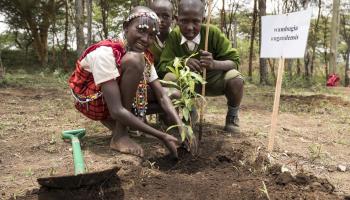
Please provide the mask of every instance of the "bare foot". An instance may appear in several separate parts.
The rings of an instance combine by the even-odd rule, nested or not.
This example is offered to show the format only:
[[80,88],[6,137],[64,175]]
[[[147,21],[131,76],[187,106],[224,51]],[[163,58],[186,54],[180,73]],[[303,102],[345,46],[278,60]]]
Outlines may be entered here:
[[178,158],[177,148],[178,146],[178,140],[174,137],[168,134],[166,134],[163,140],[164,143],[172,155],[176,158]]
[[143,157],[144,155],[144,151],[141,146],[137,144],[137,143],[130,139],[128,135],[123,135],[125,136],[116,137],[112,137],[110,145],[111,149],[124,153],[131,154],[136,156]]

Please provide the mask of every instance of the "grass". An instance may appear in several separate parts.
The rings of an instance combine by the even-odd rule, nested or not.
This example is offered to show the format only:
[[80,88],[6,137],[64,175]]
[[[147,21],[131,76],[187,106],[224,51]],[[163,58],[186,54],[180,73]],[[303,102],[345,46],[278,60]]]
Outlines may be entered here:
[[349,141],[345,139],[339,139],[333,142],[337,143],[335,144],[345,145],[346,146],[350,146],[350,141]]
[[9,71],[5,74],[4,78],[0,80],[0,88],[3,87],[20,87],[40,89],[41,88],[68,88],[67,79],[68,81],[69,74],[66,74],[59,70],[53,71],[55,72],[46,71],[29,73],[23,70],[19,69],[20,70]]
[[263,188],[258,189],[264,194],[265,194],[267,199],[270,200],[270,198],[266,185],[264,181],[262,181],[263,187]]
[[322,146],[319,144],[314,143],[312,144],[308,147],[310,159],[313,163],[316,159],[321,159],[322,157]]

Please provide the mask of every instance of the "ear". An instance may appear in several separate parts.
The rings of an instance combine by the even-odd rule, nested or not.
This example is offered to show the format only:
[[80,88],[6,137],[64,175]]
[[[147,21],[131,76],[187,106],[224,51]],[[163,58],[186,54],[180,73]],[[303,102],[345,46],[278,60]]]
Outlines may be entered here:
[[178,16],[177,15],[173,15],[173,19],[177,24],[178,20]]
[[128,28],[128,25],[129,27],[130,23],[123,22],[122,27],[124,32],[127,32]]

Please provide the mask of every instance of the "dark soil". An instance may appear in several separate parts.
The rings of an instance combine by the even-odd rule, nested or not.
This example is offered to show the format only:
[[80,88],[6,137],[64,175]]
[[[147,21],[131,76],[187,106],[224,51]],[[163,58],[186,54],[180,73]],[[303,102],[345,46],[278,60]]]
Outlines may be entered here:
[[[349,133],[349,102],[336,97],[329,97],[318,93],[312,96],[292,95],[282,95],[279,134],[272,160],[265,152],[266,134],[269,128],[273,95],[272,90],[265,93],[251,87],[247,89],[241,111],[242,135],[232,135],[222,130],[226,111],[224,97],[209,98],[208,108],[206,112],[206,122],[198,156],[194,156],[183,149],[179,150],[180,159],[175,160],[168,156],[165,147],[157,140],[143,136],[134,138],[145,150],[146,156],[143,160],[111,151],[109,147],[110,132],[98,122],[92,122],[75,111],[68,89],[54,88],[39,85],[34,88],[10,87],[0,88],[0,162],[0,199],[82,199],[86,200],[99,199],[165,199],[193,200],[232,199],[242,200],[269,199],[278,199],[282,200],[297,199],[311,200],[315,199],[350,199],[346,196],[338,194],[342,191],[349,191],[349,172],[328,171],[327,165],[335,166],[342,161],[349,163],[349,136],[344,133]],[[81,141],[86,164],[89,172],[96,172],[117,166],[121,170],[101,183],[76,189],[51,189],[42,187],[36,182],[37,178],[48,177],[51,173],[55,176],[71,175],[73,166],[70,144],[61,140],[61,131],[85,127],[88,133]],[[316,142],[323,145],[321,154],[309,159],[309,147]],[[290,169],[282,173],[282,165]],[[332,126],[331,132],[327,127]],[[322,175],[327,175],[328,180]]]

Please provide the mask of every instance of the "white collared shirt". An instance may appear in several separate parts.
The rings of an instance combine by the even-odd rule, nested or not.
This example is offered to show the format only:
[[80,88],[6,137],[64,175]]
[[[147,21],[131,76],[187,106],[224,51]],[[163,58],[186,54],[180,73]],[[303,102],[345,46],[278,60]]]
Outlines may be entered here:
[[201,37],[199,32],[199,34],[192,40],[190,40],[186,39],[182,34],[181,36],[181,40],[180,45],[184,44],[186,41],[187,46],[190,51],[193,51],[195,48],[195,46],[200,44]]
[[[121,75],[118,70],[114,54],[112,48],[107,46],[100,46],[93,51],[87,54],[84,59],[83,58],[80,62],[81,67],[85,70],[91,72],[93,75],[94,81],[96,85],[98,85],[104,82],[115,79]],[[152,63],[150,76],[148,78],[148,82],[152,82],[158,78],[154,65]]]

